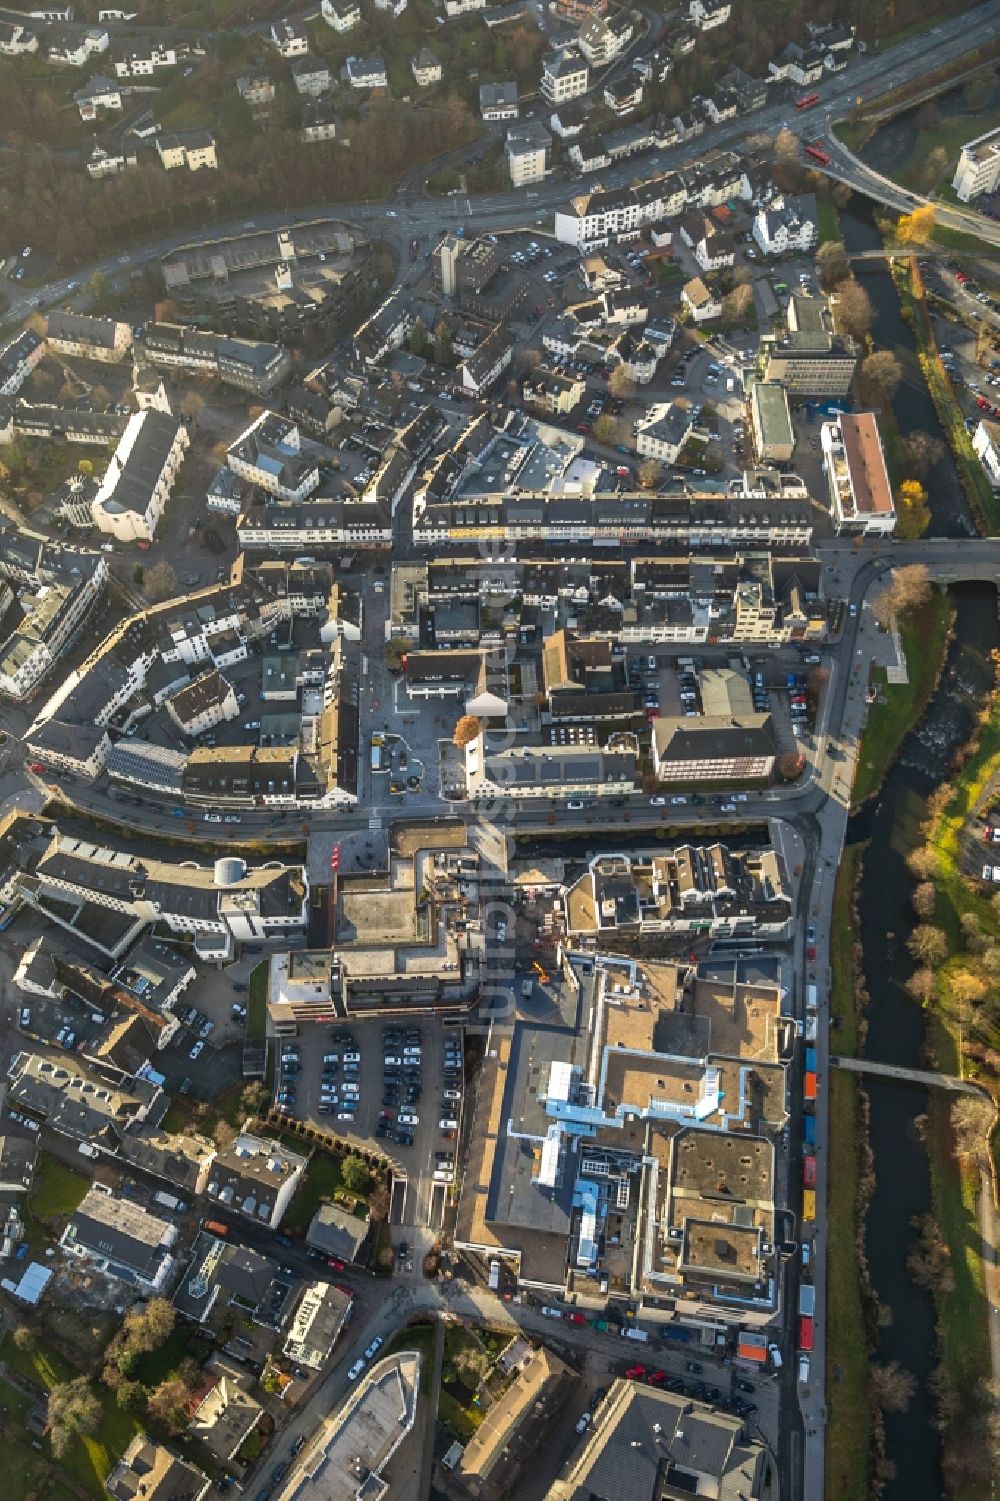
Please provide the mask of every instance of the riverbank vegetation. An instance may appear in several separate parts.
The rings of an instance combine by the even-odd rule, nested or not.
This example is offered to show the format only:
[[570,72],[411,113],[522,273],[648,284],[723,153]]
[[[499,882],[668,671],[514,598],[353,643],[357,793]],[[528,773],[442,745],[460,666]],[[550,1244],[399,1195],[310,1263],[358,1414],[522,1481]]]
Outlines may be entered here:
[[859,749],[851,802],[856,808],[877,792],[902,743],[922,715],[939,679],[951,626],[951,611],[946,593],[928,586],[925,569],[897,569],[889,598],[883,590],[883,606],[886,619],[894,615],[907,671],[907,683],[890,684],[884,667],[872,667],[869,684],[877,694],[870,708]]
[[941,424],[953,453],[961,484],[979,529],[987,535],[996,535],[1000,530],[1000,501],[994,496],[983,468],[976,455],[948,374],[941,360],[933,327],[926,303],[922,277],[915,258],[895,259],[890,265],[904,318],[913,333],[922,372]]
[[962,146],[968,141],[1000,125],[1000,109],[995,101],[995,78],[990,68],[968,80],[962,90],[962,112],[944,116],[933,98],[920,106],[916,116],[917,131],[912,149],[906,157],[892,168],[892,178],[902,186],[918,192],[932,194],[951,178]]
[[[996,1424],[980,1221],[980,1192],[995,1193],[996,1169],[992,1147],[1000,1085],[1000,898],[981,879],[984,859],[992,853],[992,841],[984,841],[992,799],[1000,778],[1000,685],[989,695],[971,741],[955,753],[952,780],[942,784],[929,800],[923,841],[908,858],[916,882],[911,899],[920,920],[910,935],[909,948],[916,963],[909,989],[928,1011],[928,1051],[934,1068],[980,1082],[984,1094],[950,1099],[932,1090],[927,1116],[921,1122],[931,1168],[934,1222],[938,1237],[926,1283],[936,1299],[940,1360],[935,1381],[948,1494],[970,1499],[991,1496],[1000,1464],[1000,1433]],[[926,1273],[926,1229],[912,1257],[911,1276]],[[1000,684],[1000,654],[994,653],[994,669]]]
[[[864,1255],[864,1223],[872,1184],[867,1141],[864,1094],[854,1074],[831,1069],[829,1083],[829,1183],[837,1186],[827,1205],[827,1435],[826,1468],[828,1493],[845,1501],[868,1501],[873,1463],[874,1436],[868,1390],[869,1358],[872,1346],[871,1305]],[[855,1055],[863,1038],[865,997],[861,980],[856,898],[865,845],[846,847],[837,877],[833,906],[830,1009],[838,1051]]]

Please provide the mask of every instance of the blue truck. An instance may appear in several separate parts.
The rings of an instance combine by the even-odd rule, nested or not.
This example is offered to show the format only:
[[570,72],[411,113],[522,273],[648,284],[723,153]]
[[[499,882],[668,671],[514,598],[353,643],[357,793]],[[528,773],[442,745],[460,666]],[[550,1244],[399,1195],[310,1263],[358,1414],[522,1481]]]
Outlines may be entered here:
[[805,1145],[810,1146],[815,1146],[816,1142],[816,1123],[815,1116],[808,1114],[803,1116],[803,1140]]
[[817,1053],[815,1048],[809,1047],[805,1053],[805,1068],[807,1072],[815,1073],[817,1070]]

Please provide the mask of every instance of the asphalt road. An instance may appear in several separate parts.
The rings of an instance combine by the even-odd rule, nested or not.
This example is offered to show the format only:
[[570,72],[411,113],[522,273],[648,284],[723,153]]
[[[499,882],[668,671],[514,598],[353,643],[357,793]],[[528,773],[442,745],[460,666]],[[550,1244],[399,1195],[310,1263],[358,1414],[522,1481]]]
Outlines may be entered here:
[[[574,182],[555,178],[528,189],[467,198],[426,198],[421,184],[401,187],[390,199],[349,204],[323,204],[291,214],[271,211],[253,216],[257,231],[326,216],[369,225],[400,250],[400,268],[407,264],[410,237],[453,227],[465,214],[483,231],[533,223],[576,192],[588,190],[586,177]],[[1000,5],[997,0],[987,1],[891,48],[853,56],[846,71],[823,81],[823,109],[828,121],[851,109],[859,97],[870,97],[918,79],[994,39],[1000,32]],[[243,218],[205,227],[200,234],[180,233],[145,243],[52,281],[27,296],[18,282],[3,280],[11,302],[0,326],[18,323],[37,308],[61,303],[97,271],[111,278],[154,262],[170,250],[242,232]],[[674,169],[724,146],[740,147],[751,133],[773,131],[796,118],[791,99],[710,128],[694,142],[625,161],[590,178],[607,189],[631,182],[635,177]],[[862,187],[871,174],[844,160],[843,178]],[[973,214],[977,234],[996,233],[993,222]],[[877,197],[882,195],[877,183],[869,183]],[[467,149],[472,156],[480,148],[476,142]],[[435,168],[429,162],[423,170],[425,176]],[[397,217],[386,217],[391,208]]]

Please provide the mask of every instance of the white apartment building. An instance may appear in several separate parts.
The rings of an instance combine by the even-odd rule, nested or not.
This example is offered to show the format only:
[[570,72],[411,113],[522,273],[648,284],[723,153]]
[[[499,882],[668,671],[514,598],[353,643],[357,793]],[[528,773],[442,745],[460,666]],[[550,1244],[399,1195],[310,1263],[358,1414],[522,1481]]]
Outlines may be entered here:
[[543,181],[546,173],[548,151],[551,144],[551,138],[540,122],[532,119],[509,127],[507,134],[506,151],[512,185],[516,187]]
[[129,420],[92,503],[93,518],[100,531],[123,542],[152,541],[173,487],[190,441],[185,426],[172,417],[155,410],[149,409],[133,415]]
[[0,55],[19,56],[37,52],[39,43],[37,33],[21,24],[10,22],[0,23]]
[[360,7],[356,0],[321,0],[321,14],[324,21],[338,33],[343,34],[349,31],[361,21]]
[[175,1261],[171,1251],[178,1239],[179,1226],[147,1211],[137,1204],[104,1193],[95,1186],[90,1189],[70,1219],[59,1243],[69,1255],[92,1262],[106,1272],[130,1284],[137,1284],[152,1294],[167,1291],[174,1275]]
[[96,119],[99,111],[121,111],[123,102],[122,89],[115,81],[103,75],[97,75],[88,82],[83,89],[74,92],[73,98],[83,121],[88,122]]
[[186,166],[192,172],[205,169],[217,170],[218,162],[215,142],[210,130],[194,129],[183,133],[160,134],[156,137],[155,146],[164,170],[168,171]]
[[25,612],[16,629],[0,646],[0,695],[13,700],[23,700],[30,697],[57,662],[61,654],[72,641],[102,592],[107,579],[107,560],[102,557],[89,574],[76,582],[41,583],[33,595],[22,596],[21,605]]
[[672,403],[656,403],[648,409],[644,422],[636,434],[637,453],[644,458],[651,458],[669,464],[675,464],[693,426],[689,408]]
[[385,62],[381,57],[357,58],[352,56],[347,59],[345,65],[350,85],[358,89],[388,88],[388,80]]
[[731,5],[728,0],[690,0],[688,12],[689,20],[703,32],[724,24],[729,19],[731,12]]
[[581,28],[578,39],[579,48],[593,68],[603,68],[623,54],[634,36],[635,30],[631,11],[620,11],[613,15],[592,17]]
[[608,752],[593,746],[520,746],[491,751],[485,735],[481,735],[466,748],[466,780],[469,797],[501,800],[533,798],[562,799],[572,803],[583,798],[605,798],[631,791],[637,784],[638,770],[637,749]]
[[887,536],[893,533],[896,521],[891,485],[875,416],[870,411],[857,414],[845,414],[821,427],[821,448],[829,489],[831,515],[838,534]]
[[211,1167],[205,1195],[223,1210],[227,1209],[272,1229],[277,1229],[305,1172],[307,1159],[291,1151],[278,1141],[256,1137],[244,1132],[225,1151],[217,1153]]
[[297,23],[281,19],[270,26],[269,39],[281,56],[288,60],[305,55],[309,49],[309,38],[306,29]]
[[1000,425],[992,421],[980,420],[973,437],[972,446],[983,467],[994,491],[1000,489]]
[[0,395],[8,396],[15,395],[44,357],[46,350],[45,342],[39,334],[30,328],[22,331],[0,350]]
[[996,192],[1000,183],[1000,127],[984,134],[965,144],[961,151],[952,185],[957,196],[963,203],[983,194]]
[[239,709],[234,687],[214,668],[202,674],[189,684],[167,698],[165,704],[168,713],[181,732],[194,738],[237,716]]
[[119,60],[115,62],[115,74],[120,78],[153,76],[159,69],[177,66],[178,56],[175,47],[166,42],[155,42],[146,46],[127,50]]
[[809,251],[818,241],[818,213],[814,195],[808,194],[797,197],[788,196],[774,200],[768,207],[760,209],[754,219],[752,232],[757,245],[766,257]]
[[577,51],[557,51],[547,54],[542,61],[541,94],[546,101],[555,105],[586,94],[589,85],[590,65]]

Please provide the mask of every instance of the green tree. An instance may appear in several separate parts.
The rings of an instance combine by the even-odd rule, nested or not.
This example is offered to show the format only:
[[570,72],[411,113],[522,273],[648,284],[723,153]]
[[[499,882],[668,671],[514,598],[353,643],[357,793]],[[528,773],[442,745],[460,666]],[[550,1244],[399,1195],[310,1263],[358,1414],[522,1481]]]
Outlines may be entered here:
[[349,1155],[343,1159],[341,1174],[344,1185],[352,1193],[358,1196],[364,1196],[370,1189],[372,1175],[367,1163],[357,1155]]
[[655,489],[659,484],[663,475],[663,468],[659,461],[649,457],[640,464],[638,474],[641,487],[650,490]]
[[831,290],[850,276],[850,264],[842,241],[834,240],[822,244],[817,251],[816,259],[821,284],[825,290]]
[[434,361],[440,365],[449,365],[454,360],[454,353],[451,333],[447,322],[443,319],[439,319],[434,329]]
[[141,1410],[145,1407],[148,1397],[148,1390],[143,1383],[137,1380],[126,1380],[119,1383],[116,1395],[117,1405],[124,1410],[136,1412]]
[[20,1325],[15,1330],[12,1337],[16,1349],[22,1353],[30,1353],[36,1348],[36,1339],[33,1331],[25,1325]]
[[49,1436],[54,1455],[60,1459],[67,1454],[75,1437],[93,1433],[99,1424],[101,1413],[100,1403],[86,1377],[82,1376],[58,1385],[49,1393],[48,1404]]
[[101,271],[95,271],[91,276],[88,283],[88,288],[95,312],[103,312],[107,310],[111,299],[111,289],[107,277]]
[[386,643],[385,652],[386,663],[390,670],[397,670],[401,667],[403,658],[413,650],[414,644],[412,640],[400,637],[392,639]]
[[150,1394],[147,1400],[147,1411],[154,1420],[172,1432],[178,1432],[185,1426],[185,1414],[184,1409],[189,1397],[188,1389],[182,1381],[175,1377],[161,1382]]

